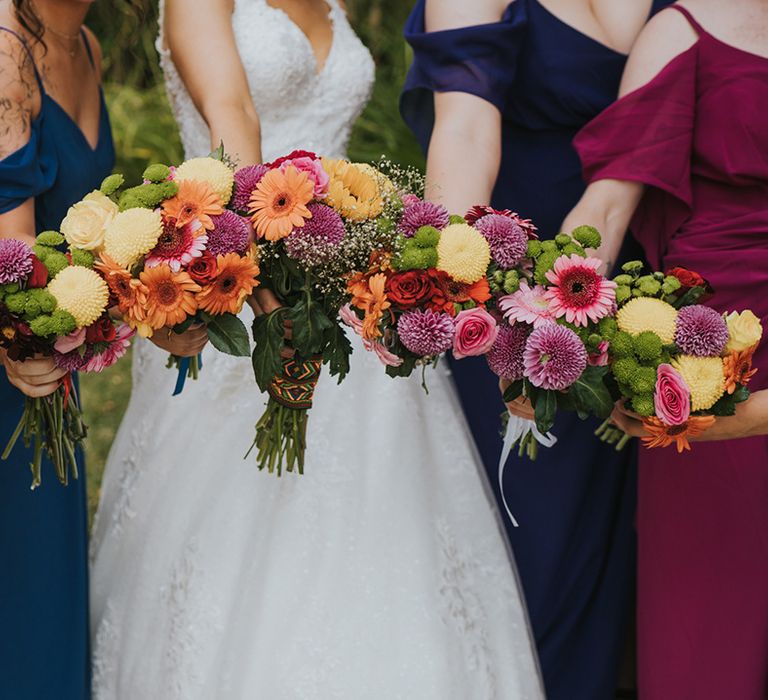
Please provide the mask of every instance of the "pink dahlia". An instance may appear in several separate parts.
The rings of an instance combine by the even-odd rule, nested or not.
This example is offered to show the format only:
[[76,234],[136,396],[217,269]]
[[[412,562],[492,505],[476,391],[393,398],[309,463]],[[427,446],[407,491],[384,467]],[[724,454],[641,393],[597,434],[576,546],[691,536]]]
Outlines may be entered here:
[[214,256],[232,253],[243,253],[247,252],[251,242],[252,229],[247,219],[229,210],[225,210],[221,215],[210,217],[214,225],[212,230],[208,232],[208,241],[206,249]]
[[145,260],[145,267],[152,268],[164,263],[168,265],[174,272],[178,272],[182,266],[186,266],[196,258],[201,256],[206,247],[208,240],[205,230],[200,222],[196,219],[181,227],[177,227],[175,219],[167,218],[163,224],[163,231],[156,246],[147,256]]
[[524,355],[524,363],[525,375],[534,386],[547,390],[565,390],[578,380],[587,366],[587,351],[579,337],[571,329],[551,322],[534,330],[528,338]]
[[305,265],[315,266],[324,264],[330,261],[346,236],[346,230],[341,216],[333,209],[327,205],[315,203],[307,206],[312,216],[305,221],[303,226],[295,229],[285,240],[286,252],[290,257],[299,261]]
[[681,308],[678,314],[676,324],[675,343],[683,354],[692,355],[699,357],[717,357],[721,355],[729,339],[729,333],[727,325],[721,315],[711,308],[703,305],[693,305]]
[[397,329],[401,342],[408,350],[421,357],[431,357],[439,355],[452,347],[455,330],[453,320],[449,314],[427,310],[413,310],[403,314],[399,319]]
[[522,324],[509,325],[505,324],[499,328],[499,332],[495,342],[486,356],[489,367],[498,377],[511,381],[518,381],[524,377],[524,351],[530,330],[529,326]]
[[587,326],[590,320],[595,322],[611,313],[614,308],[616,283],[607,279],[597,271],[603,263],[599,258],[585,258],[574,254],[569,257],[564,255],[557,259],[552,269],[546,275],[552,286],[547,289],[544,294],[548,301],[552,312],[556,318],[564,317],[570,323],[580,326]]
[[555,317],[550,308],[549,302],[545,296],[545,288],[537,285],[531,288],[526,281],[522,281],[518,291],[510,295],[505,296],[499,299],[498,306],[511,325],[515,322],[530,324],[537,328],[545,324],[553,322]]
[[490,214],[481,218],[476,222],[475,226],[488,241],[493,260],[503,269],[511,269],[517,267],[526,258],[528,237],[522,227],[511,218],[497,214]]
[[431,226],[439,230],[441,230],[449,224],[450,218],[448,211],[441,205],[426,201],[419,201],[405,206],[398,227],[399,232],[406,237],[411,238],[422,226]]
[[237,211],[244,212],[248,212],[252,195],[262,178],[270,170],[265,164],[258,164],[244,167],[236,171],[234,177],[234,189],[232,199],[230,205]]
[[467,212],[464,218],[469,225],[474,225],[477,221],[485,216],[492,215],[502,216],[510,219],[522,228],[529,239],[538,239],[537,228],[530,219],[522,219],[517,213],[507,209],[501,210],[497,210],[488,206],[475,206]]
[[404,207],[407,207],[422,201],[417,195],[411,193],[407,193],[402,195],[401,199]]
[[33,252],[29,245],[20,240],[8,238],[0,239],[0,284],[6,284],[19,282],[27,278],[33,272]]
[[101,372],[110,367],[126,354],[130,343],[130,339],[136,332],[124,323],[117,327],[115,339],[105,346],[100,353],[93,350],[89,350],[84,359],[84,364],[81,371],[95,373]]

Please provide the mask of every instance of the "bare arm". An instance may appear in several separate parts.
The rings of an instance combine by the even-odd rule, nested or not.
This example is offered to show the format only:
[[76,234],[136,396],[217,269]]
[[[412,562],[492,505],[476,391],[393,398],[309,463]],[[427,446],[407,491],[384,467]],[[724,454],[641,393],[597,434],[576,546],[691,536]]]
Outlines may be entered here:
[[[498,173],[501,156],[501,115],[495,106],[476,96],[458,92],[435,94],[435,123],[428,152],[426,198],[443,203],[451,212],[461,214],[475,204],[488,204]],[[499,21],[506,5],[495,0],[475,0],[469,3],[464,0],[428,0],[426,7],[426,31],[438,31]]]
[[[562,230],[569,231],[584,223],[597,227],[603,236],[603,245],[598,254],[611,267],[615,262],[632,216],[642,197],[644,186],[637,182],[606,179],[593,182],[563,223]],[[674,58],[689,48],[696,40],[696,36],[687,21],[676,11],[666,10],[650,21],[639,37],[630,55],[620,89],[620,98],[648,83]]]
[[[736,405],[736,415],[727,417],[718,417],[712,427],[692,440],[699,442],[705,442],[736,439],[768,435],[768,389],[754,393],[746,402]],[[629,412],[619,403],[614,410],[612,417],[613,422],[628,434],[634,437],[642,437],[648,435],[639,416]]]
[[[165,12],[166,40],[176,66],[184,83],[198,110],[210,128],[212,149],[223,142],[226,150],[241,166],[262,162],[259,115],[253,103],[244,67],[237,49],[232,23],[233,0],[167,0]],[[193,36],[203,40],[194,41]]]

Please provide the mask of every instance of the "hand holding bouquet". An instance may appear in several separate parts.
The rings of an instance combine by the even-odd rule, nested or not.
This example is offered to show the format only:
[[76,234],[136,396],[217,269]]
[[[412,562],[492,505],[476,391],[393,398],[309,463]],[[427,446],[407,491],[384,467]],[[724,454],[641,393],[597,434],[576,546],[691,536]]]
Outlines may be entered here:
[[67,484],[70,474],[77,477],[76,451],[86,434],[72,377],[75,371],[99,372],[110,366],[126,353],[132,331],[126,324],[113,320],[107,312],[110,296],[106,281],[93,269],[94,259],[90,252],[71,249],[66,255],[59,249],[65,241],[63,235],[52,231],[39,234],[33,249],[20,240],[0,239],[0,342],[10,360],[21,361],[40,356],[53,358],[57,366],[67,372],[60,387],[50,396],[26,399],[24,412],[2,456],[7,460],[20,436],[28,444],[34,443],[33,458],[31,465],[33,489],[41,483],[41,466],[43,454],[48,454],[60,482]]
[[[175,168],[157,164],[146,169],[143,184],[123,190],[123,178],[117,175],[107,179],[101,189],[73,207],[61,227],[73,249],[90,251],[97,259],[96,268],[105,278],[115,306],[128,325],[144,337],[151,337],[156,333],[183,333],[194,326],[205,326],[210,342],[219,351],[238,356],[248,356],[250,352],[247,329],[236,316],[256,285],[259,271],[248,223],[232,209],[224,208],[231,202],[234,180],[233,170],[224,160],[220,151],[209,157],[192,159]],[[168,363],[180,369],[176,392],[181,391],[186,376],[198,378],[199,359],[172,356]]]
[[[641,439],[647,447],[665,447],[674,444],[679,452],[690,448],[689,440],[699,435],[713,424],[716,417],[735,415],[737,404],[749,398],[748,383],[757,370],[752,367],[752,357],[762,336],[761,322],[750,310],[722,315],[701,303],[712,291],[704,279],[694,272],[677,267],[668,273],[642,274],[642,263],[632,262],[624,266],[622,275],[616,276],[618,309],[616,317],[617,329],[610,343],[611,372],[621,401],[641,419],[648,434]],[[607,421],[597,432],[600,437],[621,449],[629,438]]]
[[[393,182],[382,172],[370,166],[323,158],[308,152],[296,151],[269,164],[250,167],[236,172],[235,195],[239,209],[249,212],[259,248],[263,283],[277,294],[284,306],[268,315],[257,317],[253,327],[254,342],[253,363],[257,384],[270,395],[266,411],[256,426],[255,446],[259,468],[280,474],[282,470],[303,472],[308,412],[323,363],[327,365],[331,375],[342,381],[349,370],[350,343],[339,320],[339,311],[346,298],[346,282],[352,273],[368,265],[372,252],[390,247],[395,232],[393,221],[402,207]],[[292,327],[293,359],[282,357],[286,321]],[[377,304],[375,293],[369,298],[372,306]]]

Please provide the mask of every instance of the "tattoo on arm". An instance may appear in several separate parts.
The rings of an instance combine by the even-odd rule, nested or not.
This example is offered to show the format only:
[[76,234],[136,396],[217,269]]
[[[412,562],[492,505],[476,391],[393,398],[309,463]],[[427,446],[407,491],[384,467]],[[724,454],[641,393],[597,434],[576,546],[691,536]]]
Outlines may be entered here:
[[4,158],[22,147],[29,139],[32,119],[40,98],[32,60],[26,50],[16,38],[10,35],[0,36],[0,158]]

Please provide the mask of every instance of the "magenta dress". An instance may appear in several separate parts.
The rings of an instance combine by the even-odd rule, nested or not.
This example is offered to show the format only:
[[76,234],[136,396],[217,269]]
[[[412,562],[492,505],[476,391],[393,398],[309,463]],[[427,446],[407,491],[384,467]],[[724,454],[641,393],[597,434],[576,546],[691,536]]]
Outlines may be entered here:
[[[653,266],[665,269],[680,265],[700,272],[717,290],[710,304],[720,311],[751,308],[768,328],[768,60],[713,38],[684,8],[673,6],[686,16],[700,37],[695,45],[671,61],[650,83],[623,98],[584,128],[575,141],[588,180],[615,179],[643,182],[648,187],[631,226]],[[640,451],[638,513],[639,558],[638,639],[639,687],[641,700],[765,700],[768,696],[768,437],[695,444],[691,452],[679,456],[673,448]],[[768,388],[768,336],[754,357],[758,371],[751,388]]]

